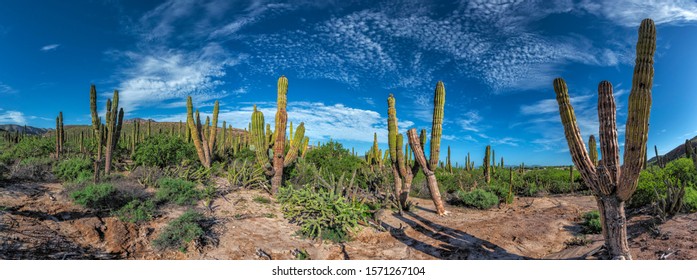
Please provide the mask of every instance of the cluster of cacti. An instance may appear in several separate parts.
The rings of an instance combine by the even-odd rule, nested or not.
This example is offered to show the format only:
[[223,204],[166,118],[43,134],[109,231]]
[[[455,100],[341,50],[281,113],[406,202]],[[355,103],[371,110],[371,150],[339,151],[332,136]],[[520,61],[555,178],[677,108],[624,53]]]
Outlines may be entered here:
[[[187,96],[187,125],[201,164],[206,168],[210,168],[214,155],[217,130],[217,125],[219,109],[219,103],[217,100],[214,104],[212,126],[213,124],[213,129],[210,128],[210,118],[206,117],[206,123],[202,126],[200,117],[200,113],[197,109],[194,114],[192,100],[191,96]],[[148,122],[148,138],[151,134],[151,127],[149,119]]]
[[487,145],[485,151],[485,155],[483,160],[483,164],[482,169],[483,167],[483,173],[485,178],[485,182],[489,185],[491,177],[490,171],[491,171],[490,165],[491,159],[490,161],[491,153],[491,149],[490,145]]
[[384,155],[382,150],[378,148],[378,146],[377,133],[374,133],[374,140],[370,150],[366,153],[365,157],[366,161],[371,168],[371,170],[375,168],[374,167],[378,166],[382,166],[387,157],[385,155],[389,153],[389,151],[384,151],[386,152]]
[[[409,207],[407,201],[413,180],[419,168],[419,163],[415,161],[411,162],[408,144],[403,151],[404,142],[403,135],[398,132],[398,121],[396,116],[395,99],[391,93],[388,98],[388,138],[389,152],[395,185],[395,196],[397,197],[400,210],[408,210]],[[426,135],[425,130],[422,130],[421,145],[425,145]]]
[[651,92],[653,80],[653,58],[656,47],[656,31],[654,22],[650,19],[644,19],[640,25],[636,53],[636,62],[629,99],[625,138],[625,148],[623,166],[619,162],[619,147],[617,138],[616,109],[611,82],[601,81],[598,87],[598,110],[600,134],[600,146],[602,157],[597,166],[591,159],[583,141],[569,97],[566,82],[561,78],[555,79],[553,84],[559,106],[561,120],[572,158],[585,183],[594,194],[601,214],[602,231],[606,249],[613,259],[631,259],[627,241],[627,222],[624,210],[624,203],[630,198],[637,188],[639,174],[644,164],[643,158],[645,153],[648,136],[648,125],[651,103]]
[[[55,146],[56,152],[56,159],[59,159],[64,147],[65,143],[65,135],[63,123],[63,113],[59,111],[59,115],[60,116],[56,117],[56,142]],[[26,132],[26,127],[25,130]]]
[[97,145],[97,152],[94,161],[94,181],[99,181],[99,175],[100,165],[102,158],[102,147],[105,146],[104,153],[104,171],[107,175],[110,173],[113,153],[118,143],[120,137],[124,114],[123,109],[118,107],[119,95],[118,90],[114,90],[113,99],[108,99],[106,103],[106,124],[102,124],[101,119],[98,115],[97,108],[96,86],[91,85],[90,94],[90,107],[92,119],[92,124],[94,140]]
[[252,115],[252,121],[250,127],[251,135],[256,155],[257,163],[266,169],[266,175],[270,177],[272,185],[271,192],[275,195],[282,184],[283,178],[283,169],[293,163],[297,158],[299,154],[305,155],[306,146],[309,141],[304,135],[304,123],[301,123],[297,128],[289,144],[289,148],[287,154],[285,151],[287,145],[286,140],[287,112],[286,113],[288,82],[286,76],[281,76],[278,81],[277,110],[275,120],[275,129],[273,132],[269,123],[265,125],[263,112],[257,110],[255,105]]
[[465,170],[468,171],[472,171],[474,168],[474,163],[475,162],[471,161],[470,154],[468,151],[465,163]]
[[[425,154],[420,141],[416,134],[416,129],[410,129],[408,132],[408,138],[413,152],[418,163],[427,179],[427,184],[438,215],[446,215],[434,171],[438,163],[438,158],[440,150],[440,139],[442,134],[442,130],[445,96],[445,90],[443,82],[439,81],[436,86],[434,94],[434,108],[430,146],[430,161],[426,162]],[[422,137],[425,141],[425,131],[422,129]]]

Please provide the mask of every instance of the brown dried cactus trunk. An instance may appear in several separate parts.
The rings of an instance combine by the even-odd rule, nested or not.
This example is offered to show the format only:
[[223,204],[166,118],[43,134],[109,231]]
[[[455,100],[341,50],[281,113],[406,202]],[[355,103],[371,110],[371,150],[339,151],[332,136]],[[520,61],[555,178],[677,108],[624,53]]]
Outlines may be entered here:
[[420,141],[417,135],[416,129],[412,128],[407,132],[410,145],[413,152],[416,160],[421,167],[423,172],[427,179],[427,184],[438,215],[446,215],[447,213],[442,202],[440,194],[438,187],[438,183],[435,176],[434,172],[430,169],[423,150],[421,146]]
[[656,30],[652,19],[646,19],[641,22],[637,47],[637,56],[629,102],[628,116],[626,126],[624,165],[620,167],[616,123],[616,107],[612,91],[612,85],[607,81],[602,81],[598,87],[598,112],[600,124],[600,142],[602,158],[596,168],[583,143],[574,112],[569,100],[568,90],[563,78],[554,79],[554,87],[558,101],[561,119],[573,161],[577,167],[584,181],[595,195],[600,213],[606,249],[613,259],[632,259],[627,244],[626,218],[624,210],[624,202],[628,200],[636,189],[639,174],[644,163],[643,156],[646,152],[646,145],[648,134],[648,122],[651,103],[651,90],[653,79],[653,57],[656,45]]

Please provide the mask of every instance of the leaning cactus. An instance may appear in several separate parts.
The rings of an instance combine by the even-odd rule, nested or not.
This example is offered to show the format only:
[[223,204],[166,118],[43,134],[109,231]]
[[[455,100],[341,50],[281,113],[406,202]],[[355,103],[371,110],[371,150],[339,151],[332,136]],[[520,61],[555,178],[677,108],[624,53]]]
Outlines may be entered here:
[[[194,116],[193,106],[191,96],[187,96],[187,126],[197,152],[197,154],[202,165],[207,168],[211,168],[214,147],[215,147],[217,127],[217,122],[219,110],[219,103],[217,100],[214,104],[213,115],[213,129],[206,129],[202,126],[200,118],[200,113],[197,109]],[[148,130],[150,130],[150,123],[148,120]],[[205,133],[206,130],[210,133]]]
[[607,81],[600,82],[598,89],[598,109],[600,133],[600,145],[602,157],[597,167],[592,162],[583,142],[569,98],[567,86],[562,78],[555,79],[553,84],[559,106],[561,120],[572,158],[584,181],[596,198],[601,217],[605,246],[612,259],[631,259],[627,241],[627,227],[624,204],[630,198],[637,188],[639,174],[642,168],[648,135],[648,125],[651,103],[651,92],[653,81],[653,59],[656,46],[656,31],[654,22],[650,19],[644,19],[640,25],[636,53],[636,60],[631,91],[629,96],[628,115],[626,124],[624,161],[621,167],[619,161],[619,147],[617,137],[615,100],[612,93],[612,85]]

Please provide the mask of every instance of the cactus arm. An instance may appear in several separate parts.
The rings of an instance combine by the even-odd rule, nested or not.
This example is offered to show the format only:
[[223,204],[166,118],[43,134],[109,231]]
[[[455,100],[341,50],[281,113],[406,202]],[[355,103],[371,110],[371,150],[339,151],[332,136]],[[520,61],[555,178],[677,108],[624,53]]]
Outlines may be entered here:
[[590,157],[593,164],[596,166],[600,163],[598,163],[598,158],[597,145],[596,140],[594,135],[590,135],[588,144],[589,154]]
[[305,129],[302,121],[295,131],[295,134],[290,142],[290,147],[284,159],[284,167],[286,167],[293,163],[297,157],[300,150],[300,147],[305,137],[304,138]]
[[[210,130],[210,134],[208,139],[209,149],[211,156],[214,152],[216,147],[216,141],[218,124],[219,106],[219,101],[216,100],[214,104],[212,120],[212,126]],[[225,127],[223,127],[224,131]]]
[[[615,191],[620,175],[619,152],[616,123],[616,106],[611,83],[607,81],[601,81],[598,87],[598,108],[600,145],[602,157],[597,167],[597,174],[600,181],[598,186],[600,191],[603,195],[610,195]],[[596,164],[592,156],[591,156],[591,164]]]
[[584,180],[591,190],[599,193],[597,182],[597,175],[581,137],[581,134],[576,122],[576,117],[573,108],[570,103],[567,86],[565,82],[562,78],[556,78],[553,83],[557,101],[558,102],[561,121],[564,128],[565,134],[574,165],[576,165]]
[[646,145],[648,137],[648,123],[652,99],[651,95],[652,89],[654,70],[653,66],[656,47],[656,28],[654,22],[648,18],[642,21],[639,30],[639,36],[636,49],[636,58],[632,86],[629,97],[628,114],[626,125],[624,163],[621,174],[618,195],[621,200],[625,201],[629,199],[636,189],[638,181],[638,177],[643,165],[642,157],[646,152]]
[[194,143],[199,159],[204,166],[206,165],[206,158],[204,154],[202,143],[200,136],[200,117],[197,109],[196,114],[196,122],[194,118],[193,106],[191,96],[187,96],[187,124],[190,136]]
[[430,169],[434,171],[439,161],[440,146],[442,133],[443,116],[445,99],[445,90],[444,85],[442,81],[438,81],[435,91],[434,96],[434,106],[432,126],[431,134],[430,153]]
[[433,171],[429,168],[429,164],[426,160],[424,153],[416,134],[416,129],[412,128],[413,129],[408,130],[407,134],[409,141],[411,147],[414,152],[415,157],[421,167],[427,180],[427,184],[438,215],[446,215],[447,213],[442,202],[438,185],[437,180]]

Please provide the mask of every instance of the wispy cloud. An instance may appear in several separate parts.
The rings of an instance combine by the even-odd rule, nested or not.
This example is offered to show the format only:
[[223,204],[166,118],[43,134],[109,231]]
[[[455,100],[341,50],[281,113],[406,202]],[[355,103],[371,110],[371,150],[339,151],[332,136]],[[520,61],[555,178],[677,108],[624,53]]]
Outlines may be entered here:
[[666,0],[658,1],[636,0],[584,0],[579,3],[580,7],[590,13],[604,17],[614,22],[619,25],[631,27],[638,26],[642,19],[647,18],[651,18],[658,24],[682,24],[697,21],[697,2],[690,0]]
[[480,129],[478,125],[479,123],[482,119],[478,112],[476,111],[470,111],[465,113],[462,117],[457,120],[458,125],[464,130],[467,131],[478,132],[481,130]]
[[124,110],[133,111],[145,106],[154,107],[170,102],[180,102],[191,94],[197,102],[203,102],[223,97],[229,95],[227,91],[217,88],[225,83],[221,78],[226,75],[226,67],[238,64],[245,57],[240,55],[234,56],[215,43],[211,43],[200,50],[189,51],[171,50],[156,50],[146,54],[131,52],[117,53],[124,58],[129,60],[131,67],[120,70],[123,80],[118,87],[121,91],[121,98]]
[[57,49],[60,45],[61,44],[49,44],[51,45],[46,45],[41,48],[40,50],[44,52],[52,51]]
[[10,86],[2,82],[0,82],[0,93],[15,93],[18,91],[16,90]]

